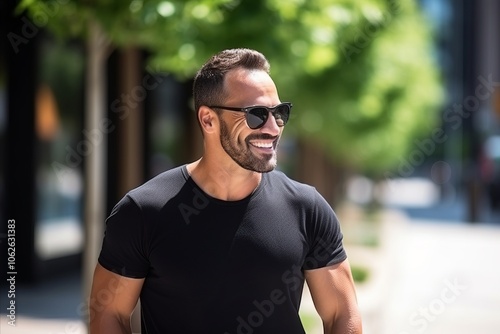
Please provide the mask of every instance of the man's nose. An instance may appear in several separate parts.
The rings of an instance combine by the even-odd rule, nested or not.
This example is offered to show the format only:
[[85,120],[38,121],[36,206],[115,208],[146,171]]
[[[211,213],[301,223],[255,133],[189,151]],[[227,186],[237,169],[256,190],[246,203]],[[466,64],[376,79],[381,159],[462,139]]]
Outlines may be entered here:
[[263,132],[273,136],[277,136],[280,132],[280,128],[277,124],[276,120],[273,114],[269,111],[269,116],[265,123],[260,130]]

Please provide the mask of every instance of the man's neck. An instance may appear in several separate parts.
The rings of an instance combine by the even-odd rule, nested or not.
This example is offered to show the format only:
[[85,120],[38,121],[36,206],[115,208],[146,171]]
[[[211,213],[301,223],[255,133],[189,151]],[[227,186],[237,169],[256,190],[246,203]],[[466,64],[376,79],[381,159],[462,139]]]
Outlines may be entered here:
[[235,163],[223,163],[204,158],[200,159],[187,165],[187,170],[193,180],[204,192],[213,197],[221,200],[230,201],[240,200],[250,195],[256,189],[260,182],[262,177],[261,173],[246,170]]

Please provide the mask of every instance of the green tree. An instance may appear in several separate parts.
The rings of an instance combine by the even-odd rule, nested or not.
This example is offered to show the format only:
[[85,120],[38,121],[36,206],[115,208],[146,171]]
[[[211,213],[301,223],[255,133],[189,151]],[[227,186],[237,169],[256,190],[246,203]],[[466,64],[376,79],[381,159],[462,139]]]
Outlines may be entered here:
[[[99,39],[109,41],[114,47],[137,46],[151,50],[153,68],[165,70],[182,78],[192,77],[199,65],[215,52],[228,47],[249,47],[259,49],[268,56],[272,65],[272,74],[284,97],[294,102],[294,120],[287,131],[301,138],[311,139],[336,161],[369,172],[381,172],[393,167],[400,157],[407,154],[415,137],[423,136],[435,126],[437,113],[442,97],[438,73],[432,59],[432,37],[427,24],[414,1],[378,0],[349,1],[345,0],[257,0],[251,1],[227,0],[183,1],[139,0],[126,1],[114,0],[24,0],[20,8],[27,8],[34,17],[40,12],[55,13],[49,22],[49,27],[59,35],[91,38],[93,25],[102,28]],[[98,45],[95,52],[102,52],[107,49]]]
[[172,53],[168,43],[161,44],[152,63],[182,76],[191,76],[199,65],[214,52],[227,47],[247,46],[263,51],[271,61],[273,76],[285,99],[294,101],[294,118],[287,130],[302,139],[315,142],[336,162],[363,171],[377,174],[392,168],[412,147],[415,138],[426,134],[435,127],[442,94],[438,71],[434,63],[431,32],[414,1],[365,1],[319,0],[312,1],[258,0],[225,5],[213,12],[207,11],[207,21],[197,20],[181,39],[180,52]]

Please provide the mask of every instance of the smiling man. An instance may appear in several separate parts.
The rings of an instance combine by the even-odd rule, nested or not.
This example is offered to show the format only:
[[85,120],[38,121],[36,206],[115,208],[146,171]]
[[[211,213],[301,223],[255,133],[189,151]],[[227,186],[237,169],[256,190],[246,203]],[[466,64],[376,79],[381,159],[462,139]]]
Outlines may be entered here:
[[128,193],[115,207],[107,221],[106,233],[94,278],[90,301],[90,333],[131,333],[130,316],[137,302],[141,300],[142,333],[215,333],[219,334],[282,333],[305,333],[298,314],[304,281],[308,283],[318,313],[323,321],[325,333],[361,334],[361,324],[351,272],[343,246],[340,225],[332,209],[314,188],[294,181],[275,169],[277,162],[277,147],[284,127],[289,119],[292,103],[280,101],[275,84],[269,75],[269,63],[261,53],[248,49],[230,49],[216,54],[200,69],[195,78],[193,89],[197,117],[204,139],[204,154],[199,160],[165,172]]

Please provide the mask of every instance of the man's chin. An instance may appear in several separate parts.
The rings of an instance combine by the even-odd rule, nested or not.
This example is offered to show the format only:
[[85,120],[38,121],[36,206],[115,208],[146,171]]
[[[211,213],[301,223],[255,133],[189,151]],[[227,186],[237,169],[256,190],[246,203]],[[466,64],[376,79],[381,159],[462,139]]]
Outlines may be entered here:
[[277,166],[276,162],[268,161],[264,163],[262,162],[250,164],[244,164],[238,163],[241,167],[247,170],[260,173],[267,173],[273,171],[276,167]]
[[273,166],[273,167],[266,170],[259,172],[262,173],[268,173],[273,171],[276,167],[277,166]]
[[263,163],[262,165],[254,166],[254,168],[250,169],[256,172],[263,173],[267,173],[272,171],[276,168],[277,164],[276,161],[269,161],[264,165]]

